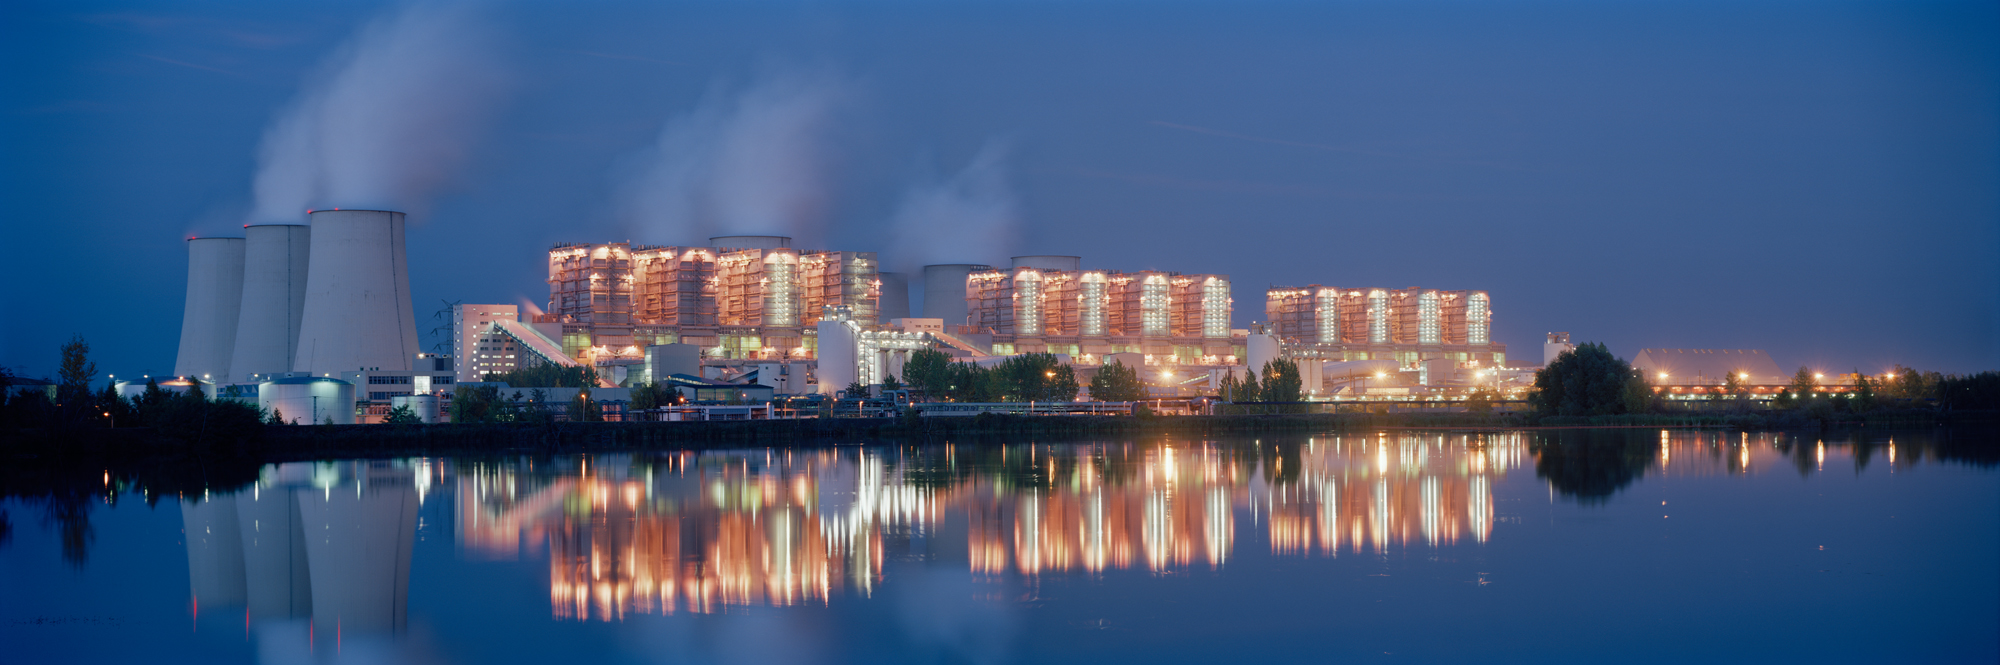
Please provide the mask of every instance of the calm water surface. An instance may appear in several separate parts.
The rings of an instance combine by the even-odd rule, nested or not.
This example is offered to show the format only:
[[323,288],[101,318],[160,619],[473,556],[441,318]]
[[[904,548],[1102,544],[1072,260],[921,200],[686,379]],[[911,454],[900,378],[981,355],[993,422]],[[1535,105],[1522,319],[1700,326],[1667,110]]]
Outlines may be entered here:
[[165,492],[120,478],[61,499],[11,499],[0,569],[0,662],[521,663],[582,662],[794,662],[1601,661],[1992,662],[2000,658],[2000,470],[1991,436],[1949,432],[1814,436],[1621,430],[1483,434],[1402,432],[1212,441],[1155,440],[998,445],[864,446],[568,456],[367,460],[269,465],[252,485]]

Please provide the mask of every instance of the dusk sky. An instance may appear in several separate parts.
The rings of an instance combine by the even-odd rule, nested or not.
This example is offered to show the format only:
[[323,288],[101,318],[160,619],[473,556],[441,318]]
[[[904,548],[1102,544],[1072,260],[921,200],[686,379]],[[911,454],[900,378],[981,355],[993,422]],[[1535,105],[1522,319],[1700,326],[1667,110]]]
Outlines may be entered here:
[[387,207],[410,212],[409,268],[420,332],[444,302],[546,302],[545,250],[559,241],[695,245],[720,232],[794,234],[798,246],[878,252],[886,270],[949,262],[1005,263],[1012,254],[1075,254],[1090,268],[1230,274],[1237,328],[1263,318],[1264,289],[1279,285],[1489,290],[1510,364],[1539,363],[1544,332],[1566,331],[1629,359],[1644,347],[1764,349],[1784,368],[1879,372],[1895,364],[1958,373],[2000,368],[2000,11],[1993,2],[1606,2],[942,2],[552,3],[9,2],[0,9],[0,223],[6,228],[8,300],[0,309],[0,363],[30,377],[53,376],[61,343],[79,333],[93,345],[101,376],[172,372],[185,290],[187,236],[238,235],[246,222],[303,222],[306,207]]

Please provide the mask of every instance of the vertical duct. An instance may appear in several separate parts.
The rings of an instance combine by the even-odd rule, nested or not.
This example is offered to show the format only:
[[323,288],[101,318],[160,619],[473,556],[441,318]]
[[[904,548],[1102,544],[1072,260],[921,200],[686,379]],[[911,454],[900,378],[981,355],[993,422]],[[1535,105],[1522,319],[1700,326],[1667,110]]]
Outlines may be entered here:
[[885,323],[898,318],[910,318],[910,289],[906,274],[893,272],[881,272],[877,274],[880,282],[880,293],[877,307],[878,311],[876,321]]
[[414,325],[404,240],[404,213],[388,211],[328,210],[312,212],[307,286],[293,371],[323,375],[369,368],[408,371],[419,348]]
[[244,274],[241,296],[241,310],[236,330],[234,348],[229,367],[233,382],[250,382],[270,379],[270,375],[292,371],[300,329],[306,291],[310,245],[310,227],[304,225],[268,224],[245,226]]
[[973,264],[940,264],[923,266],[923,282],[922,317],[941,319],[946,326],[966,325],[969,310],[966,299],[967,291],[966,280],[971,273],[978,270],[989,270],[988,266]]
[[189,262],[183,324],[175,369],[176,375],[227,382],[237,329],[244,277],[245,243],[244,238],[191,238],[188,242]]

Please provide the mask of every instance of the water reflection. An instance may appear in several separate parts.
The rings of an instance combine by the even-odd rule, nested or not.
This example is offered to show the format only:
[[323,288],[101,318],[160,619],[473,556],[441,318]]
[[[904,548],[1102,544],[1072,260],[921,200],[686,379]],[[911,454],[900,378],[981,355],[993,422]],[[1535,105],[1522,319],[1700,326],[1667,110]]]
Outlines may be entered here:
[[[873,596],[883,584],[887,560],[928,561],[968,572],[973,579],[1107,574],[1114,571],[1175,575],[1225,568],[1248,547],[1287,557],[1384,557],[1396,551],[1476,546],[1496,537],[1496,485],[1526,467],[1555,494],[1586,504],[1608,501],[1641,478],[1862,470],[1879,464],[1888,474],[1932,458],[1994,465],[1992,447],[1940,438],[1626,429],[1491,434],[1384,432],[1279,440],[827,448],[490,459],[414,459],[268,465],[241,490],[180,490],[165,497],[178,505],[185,536],[191,613],[239,613],[264,650],[310,652],[406,632],[412,552],[422,503],[435,501],[462,559],[547,561],[550,616],[564,621],[618,620],[633,614],[717,613],[731,607],[824,604],[841,595]],[[65,558],[81,566],[90,537],[89,508],[128,493],[159,500],[140,475],[95,471],[89,486],[52,487],[44,496],[45,526],[60,532]]]

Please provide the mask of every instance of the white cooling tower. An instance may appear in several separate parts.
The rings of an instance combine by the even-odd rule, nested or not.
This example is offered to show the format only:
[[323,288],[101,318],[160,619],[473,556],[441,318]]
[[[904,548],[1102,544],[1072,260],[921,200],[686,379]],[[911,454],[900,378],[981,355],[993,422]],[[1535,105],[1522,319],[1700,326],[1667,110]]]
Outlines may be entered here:
[[325,210],[311,212],[312,224],[306,294],[292,370],[320,376],[364,368],[407,371],[418,348],[409,289],[402,212],[355,210]]
[[244,275],[245,243],[244,238],[191,238],[188,242],[189,262],[183,324],[175,370],[176,375],[210,379],[220,382],[228,379],[239,315]]
[[406,627],[409,576],[419,498],[410,472],[370,465],[334,488],[294,490],[305,540],[311,588],[312,620],[319,635],[401,634]]
[[966,301],[966,277],[973,271],[990,269],[989,266],[974,264],[941,264],[923,266],[923,281],[922,318],[942,319],[946,326],[963,325],[967,323],[968,307]]
[[1012,257],[1013,268],[1029,268],[1041,270],[1080,271],[1080,257],[1063,255],[1031,255]]
[[710,238],[710,247],[725,249],[755,249],[768,250],[789,248],[792,238],[784,236],[754,235],[738,235],[736,236],[722,236]]
[[910,318],[910,289],[906,275],[894,272],[878,272],[880,284],[880,296],[878,301],[876,321],[885,322],[901,318]]
[[246,226],[244,270],[240,313],[230,365],[231,382],[250,382],[268,379],[270,375],[292,371],[307,286],[310,227],[304,225],[269,224]]

